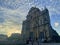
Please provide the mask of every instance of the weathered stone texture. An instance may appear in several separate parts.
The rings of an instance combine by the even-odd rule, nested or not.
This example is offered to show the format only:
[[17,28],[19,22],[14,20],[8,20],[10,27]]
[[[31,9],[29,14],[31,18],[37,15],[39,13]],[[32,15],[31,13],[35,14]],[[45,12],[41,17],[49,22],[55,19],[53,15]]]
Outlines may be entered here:
[[54,35],[58,35],[52,28],[50,24],[50,20],[49,13],[48,9],[46,8],[42,11],[41,11],[37,8],[36,7],[32,7],[28,13],[29,14],[25,17],[28,18],[24,21],[23,21],[22,34],[24,40],[26,41],[27,40],[32,40],[30,39],[35,40],[40,40],[42,43],[42,39],[45,40],[49,41],[49,39],[50,41],[53,36]]

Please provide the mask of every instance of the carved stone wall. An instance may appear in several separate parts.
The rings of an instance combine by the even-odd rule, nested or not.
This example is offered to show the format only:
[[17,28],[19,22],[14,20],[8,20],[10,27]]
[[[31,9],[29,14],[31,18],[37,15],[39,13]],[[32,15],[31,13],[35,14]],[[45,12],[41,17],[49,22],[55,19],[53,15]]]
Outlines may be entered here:
[[[52,34],[51,36],[52,32],[53,31],[54,31],[51,26],[50,24],[50,20],[49,13],[48,9],[46,8],[42,11],[41,11],[37,8],[36,7],[32,7],[28,13],[29,14],[25,17],[28,18],[24,21],[23,21],[22,34],[24,40],[30,40],[28,39],[32,40],[30,39],[34,40],[39,39],[41,41],[43,40],[41,39],[46,40],[48,40],[46,41],[51,40]],[[51,30],[52,30],[52,31],[51,32]],[[25,37],[24,38],[24,36],[25,36]]]

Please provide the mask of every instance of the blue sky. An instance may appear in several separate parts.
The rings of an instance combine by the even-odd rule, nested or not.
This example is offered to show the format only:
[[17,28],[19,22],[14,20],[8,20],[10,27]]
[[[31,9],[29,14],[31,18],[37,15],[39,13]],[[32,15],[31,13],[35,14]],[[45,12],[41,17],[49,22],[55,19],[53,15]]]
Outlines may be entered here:
[[[12,33],[16,31],[17,29],[18,31],[17,32],[21,31],[19,32],[21,32],[22,26],[23,19],[24,21],[26,19],[26,15],[27,15],[30,8],[34,6],[34,7],[38,7],[39,9],[43,10],[45,6],[48,8],[51,21],[51,24],[54,30],[55,29],[58,33],[59,35],[60,33],[60,0],[0,0],[0,33],[5,34],[11,34],[11,30],[12,32]],[[13,32],[12,30],[13,28]]]

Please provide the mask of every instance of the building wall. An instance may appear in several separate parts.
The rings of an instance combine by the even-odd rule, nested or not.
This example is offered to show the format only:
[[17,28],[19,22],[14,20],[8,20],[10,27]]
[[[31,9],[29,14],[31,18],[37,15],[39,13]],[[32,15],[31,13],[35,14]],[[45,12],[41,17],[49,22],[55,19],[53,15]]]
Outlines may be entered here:
[[[50,27],[51,29],[50,21],[49,12],[47,8],[46,8],[42,11],[41,11],[37,8],[36,7],[32,7],[28,13],[29,14],[25,17],[27,18],[23,23],[22,33],[23,35],[24,40],[29,40],[29,38],[35,40],[36,40],[37,37],[37,39],[42,38],[48,40],[50,40],[52,30],[51,32],[50,29],[51,31]],[[25,36],[25,37],[24,38],[24,36]]]

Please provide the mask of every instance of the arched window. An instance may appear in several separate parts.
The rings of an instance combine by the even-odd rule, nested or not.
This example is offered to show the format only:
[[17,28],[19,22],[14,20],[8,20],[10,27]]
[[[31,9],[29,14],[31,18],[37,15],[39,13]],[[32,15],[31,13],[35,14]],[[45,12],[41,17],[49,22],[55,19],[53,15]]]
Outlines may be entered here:
[[33,36],[33,32],[30,32],[29,36],[29,40],[32,40],[34,35]]
[[41,42],[44,38],[44,32],[40,32],[39,37],[39,38]]

